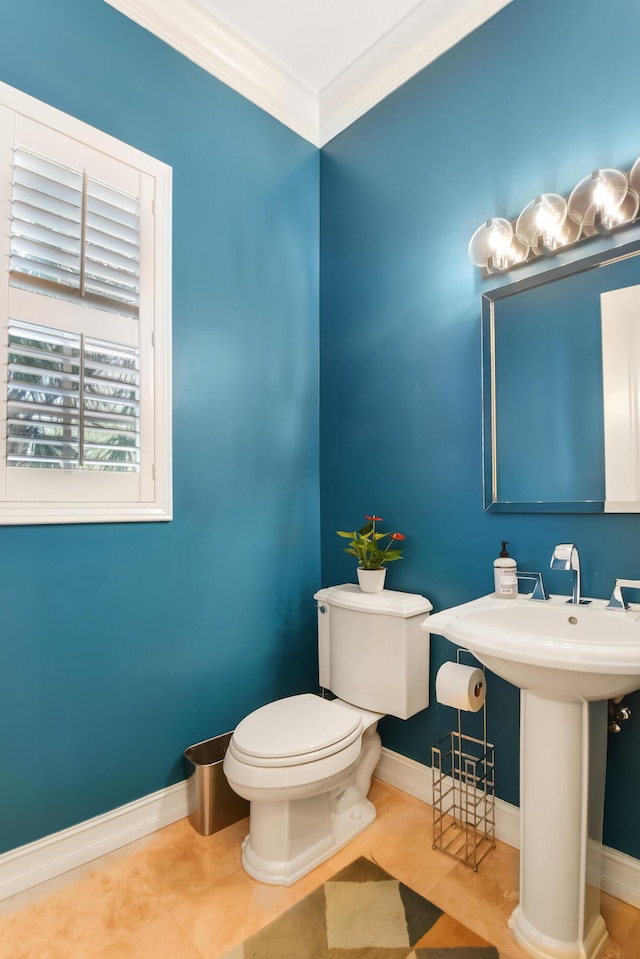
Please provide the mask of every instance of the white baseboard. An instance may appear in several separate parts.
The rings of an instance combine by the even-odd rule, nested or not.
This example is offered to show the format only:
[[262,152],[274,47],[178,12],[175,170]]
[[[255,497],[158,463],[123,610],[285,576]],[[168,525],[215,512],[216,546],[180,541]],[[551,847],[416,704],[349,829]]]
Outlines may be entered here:
[[[185,781],[152,794],[100,816],[0,855],[0,900],[10,897],[115,850],[189,815],[187,785]],[[429,804],[432,800],[432,768],[384,748],[375,773],[379,779]],[[640,909],[640,861],[608,847],[603,847],[602,876],[602,890]],[[514,848],[519,848],[519,808],[496,798],[496,837]]]
[[164,789],[109,812],[0,855],[0,901],[55,877],[126,845],[188,815],[187,783],[185,781]]
[[610,847],[603,846],[603,851],[601,886],[602,890],[612,896],[640,909],[640,861]]
[[[432,802],[432,768],[383,747],[382,754],[374,775],[381,780],[429,804]],[[602,852],[602,866],[601,887],[603,891],[635,907],[640,909],[640,860],[603,845]],[[520,809],[496,797],[495,805],[496,823],[496,838],[515,848],[520,848]]]

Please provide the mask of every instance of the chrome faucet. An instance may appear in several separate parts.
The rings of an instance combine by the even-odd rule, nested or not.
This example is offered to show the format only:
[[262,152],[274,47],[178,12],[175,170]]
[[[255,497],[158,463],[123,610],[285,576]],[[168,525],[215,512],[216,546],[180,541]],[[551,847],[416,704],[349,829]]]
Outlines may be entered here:
[[640,589],[640,581],[636,580],[622,579],[616,578],[614,589],[608,604],[605,608],[615,610],[625,611],[630,608],[622,590],[628,588]]
[[577,547],[571,543],[557,544],[553,552],[550,563],[550,568],[555,569],[570,570],[573,574],[572,597],[567,603],[578,605],[586,605],[591,602],[581,598],[580,559]]
[[517,571],[516,574],[518,584],[521,580],[534,582],[534,587],[530,596],[530,600],[543,601],[550,599],[543,580],[542,573],[538,572],[527,572]]

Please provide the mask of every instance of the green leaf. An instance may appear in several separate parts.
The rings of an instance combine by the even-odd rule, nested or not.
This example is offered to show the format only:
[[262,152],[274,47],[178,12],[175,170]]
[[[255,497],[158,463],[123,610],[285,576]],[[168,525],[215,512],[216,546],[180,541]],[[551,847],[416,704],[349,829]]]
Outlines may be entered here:
[[371,546],[371,541],[366,537],[361,536],[360,533],[356,533],[354,542],[360,543],[363,547]]
[[336,534],[344,538],[348,538],[353,539],[355,538],[356,534],[355,532],[347,532],[338,530]]

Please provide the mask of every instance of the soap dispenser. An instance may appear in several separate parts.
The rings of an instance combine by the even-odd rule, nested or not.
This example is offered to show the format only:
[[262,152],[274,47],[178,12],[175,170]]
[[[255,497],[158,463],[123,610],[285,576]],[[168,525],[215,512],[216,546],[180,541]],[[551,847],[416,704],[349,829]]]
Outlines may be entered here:
[[505,599],[515,599],[518,594],[517,567],[517,563],[510,555],[507,549],[508,541],[502,541],[502,548],[498,557],[494,562],[494,573],[495,595],[500,598]]

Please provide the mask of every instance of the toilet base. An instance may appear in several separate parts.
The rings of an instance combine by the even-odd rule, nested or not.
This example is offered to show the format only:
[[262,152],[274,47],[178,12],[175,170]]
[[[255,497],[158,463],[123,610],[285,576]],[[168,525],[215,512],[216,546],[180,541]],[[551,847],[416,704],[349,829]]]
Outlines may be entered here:
[[[351,804],[347,791],[332,801],[327,795],[285,803],[261,804],[263,809],[256,809],[257,804],[253,803],[251,808],[252,822],[257,816],[263,820],[268,817],[271,829],[266,832],[277,844],[278,834],[285,827],[289,838],[289,845],[296,844],[295,835],[299,834],[299,850],[289,848],[290,858],[280,859],[258,853],[252,842],[252,834],[247,835],[242,845],[242,866],[251,877],[265,884],[291,885],[340,849],[371,824],[376,818],[376,807],[365,797]],[[308,828],[311,824],[314,834],[310,839]],[[324,828],[316,828],[319,821],[324,824]],[[325,805],[329,803],[332,807],[330,812]]]

